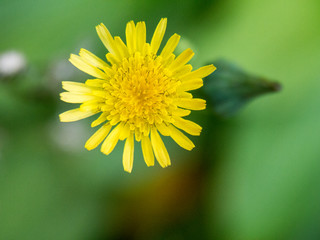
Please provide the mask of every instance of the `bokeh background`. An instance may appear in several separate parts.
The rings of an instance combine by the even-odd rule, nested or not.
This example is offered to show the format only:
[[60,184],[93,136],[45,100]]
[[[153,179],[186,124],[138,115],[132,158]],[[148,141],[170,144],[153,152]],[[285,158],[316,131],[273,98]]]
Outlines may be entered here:
[[[160,1],[134,0],[109,1],[105,0],[0,0],[0,232],[0,239],[7,240],[51,239],[57,240],[150,239],[193,239],[260,240],[268,239],[320,240],[320,99],[319,95],[320,83],[319,63],[320,55],[320,2],[316,0],[272,0],[266,1],[244,0],[164,0]],[[103,58],[106,52],[95,31],[95,26],[102,21],[114,35],[124,36],[125,24],[130,20],[147,22],[148,40],[161,17],[169,18],[165,41],[174,33],[182,35],[180,49],[191,46],[197,54],[192,63],[197,67],[223,58],[235,63],[249,73],[281,82],[283,90],[278,93],[257,98],[231,117],[224,118],[214,113],[210,105],[206,111],[194,113],[189,117],[204,126],[201,138],[191,137],[197,147],[191,152],[178,148],[170,139],[166,139],[173,166],[162,170],[159,165],[149,168],[144,164],[140,150],[136,151],[133,171],[130,175],[123,171],[121,158],[123,143],[119,144],[111,155],[105,156],[97,149],[89,152],[83,147],[86,140],[95,130],[89,126],[90,119],[72,123],[59,123],[58,114],[73,107],[60,101],[61,81],[68,80],[83,82],[88,76],[75,69],[67,60],[70,53],[77,53],[82,46]]]

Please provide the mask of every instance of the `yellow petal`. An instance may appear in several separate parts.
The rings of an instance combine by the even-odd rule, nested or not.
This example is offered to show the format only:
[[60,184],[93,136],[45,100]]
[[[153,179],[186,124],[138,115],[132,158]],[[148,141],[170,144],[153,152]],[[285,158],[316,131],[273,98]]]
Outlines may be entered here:
[[81,50],[80,48],[80,52],[79,54],[83,59],[84,60],[88,63],[92,65],[101,69],[107,68],[111,67],[108,64],[98,57],[92,53],[87,50],[82,48]]
[[183,92],[177,92],[178,96],[182,99],[186,99],[184,98],[188,99],[192,99],[193,97],[193,95],[191,93],[182,91]]
[[170,38],[163,49],[160,55],[163,59],[167,59],[173,51],[174,51],[178,44],[180,40],[180,36],[178,34],[174,34],[174,35],[170,37]]
[[124,43],[121,38],[116,36],[114,39],[115,39],[115,43],[118,50],[121,56],[121,59],[129,57],[129,52],[127,47]]
[[96,26],[96,29],[99,37],[109,52],[115,55],[115,57],[119,57],[119,53],[115,45],[115,44],[114,40],[112,36],[108,30],[105,26],[105,25],[101,23],[100,25]]
[[91,127],[95,127],[99,125],[107,120],[107,116],[110,114],[105,113],[101,113],[101,115],[97,118],[99,119],[97,119],[91,123]]
[[[112,115],[112,117],[110,121],[110,124],[113,126],[117,124],[119,121],[120,123],[120,114],[115,114],[117,115]],[[110,114],[109,117],[111,116]]]
[[129,54],[133,54],[135,52],[136,48],[137,39],[136,38],[136,29],[135,25],[133,21],[131,21],[127,23],[126,30],[126,41],[129,52]]
[[133,165],[134,151],[134,142],[133,133],[131,133],[129,137],[127,139],[125,143],[123,155],[123,164],[124,170],[130,173],[131,173]]
[[64,93],[60,93],[60,99],[65,102],[70,103],[82,103],[88,101],[97,99],[98,98],[92,95],[81,94],[68,92],[62,92]]
[[170,135],[175,142],[180,146],[185,149],[189,150],[189,151],[193,149],[195,146],[189,138],[187,137],[181,132],[173,126],[171,125],[169,125],[170,133]]
[[184,81],[196,78],[203,78],[209,75],[216,70],[216,67],[213,65],[209,65],[202,67],[184,76],[181,80],[182,81]]
[[84,102],[84,103],[80,105],[80,109],[83,111],[96,111],[101,109],[102,103],[102,102],[94,100],[95,101],[90,101]]
[[167,19],[166,18],[162,18],[157,26],[152,38],[151,43],[151,52],[155,54],[156,54],[161,44],[163,37],[165,33],[167,23]]
[[122,129],[121,130],[120,134],[119,139],[122,140],[126,139],[130,134],[130,124],[126,123]]
[[143,47],[142,54],[144,56],[152,54],[151,53],[151,47],[149,43],[145,43]]
[[166,124],[162,122],[161,124],[156,124],[156,127],[159,132],[164,136],[169,136],[170,134],[170,132],[167,126],[168,125],[164,125]]
[[168,154],[167,150],[160,136],[154,126],[151,130],[151,142],[155,156],[161,166],[162,167],[166,167],[171,165],[170,158]]
[[163,62],[163,67],[167,67],[166,68],[171,65],[174,60],[176,56],[172,53],[168,55],[170,56]]
[[117,65],[118,61],[119,62],[117,58],[114,54],[110,53],[106,54],[106,57],[108,61],[109,62],[113,65]]
[[154,164],[154,156],[151,143],[149,137],[143,135],[141,139],[141,145],[144,158],[145,162],[146,162],[147,166],[153,166]]
[[103,79],[107,77],[105,73],[104,73],[100,70],[97,68],[86,62],[80,57],[76,55],[72,54],[71,53],[69,60],[73,65],[82,71],[88,74],[98,78],[102,78]]
[[177,127],[190,134],[190,135],[199,136],[201,132],[202,128],[202,127],[195,123],[189,120],[184,119],[180,117],[173,117],[174,120],[173,125],[175,125]]
[[180,78],[189,73],[192,71],[192,65],[190,64],[186,64],[188,65],[185,65],[177,69],[173,72],[172,73],[172,77]]
[[141,131],[142,131],[144,136],[148,136],[150,132],[150,125],[147,123],[142,123]]
[[137,42],[136,47],[137,45],[137,51],[138,51],[142,52],[144,45],[146,42],[146,27],[145,22],[138,22],[136,28],[136,34]]
[[92,89],[93,88],[91,88],[85,84],[77,82],[67,81],[62,81],[62,88],[66,90],[71,92],[82,93],[91,93]]
[[91,94],[94,96],[101,98],[105,100],[106,100],[107,96],[108,96],[108,92],[102,89],[100,90],[93,90]]
[[101,111],[105,112],[109,112],[114,109],[114,106],[109,105],[105,105],[101,107]]
[[102,88],[104,83],[106,83],[106,81],[105,80],[97,79],[88,79],[87,81],[86,79],[85,85],[87,85],[91,87],[93,87]]
[[137,142],[140,142],[141,140],[141,135],[142,135],[140,131],[138,130],[136,130],[135,133],[135,138]]
[[188,48],[179,55],[172,63],[169,68],[172,71],[174,71],[182,67],[191,60],[191,59],[194,55],[194,52],[189,48]]
[[190,115],[191,111],[189,110],[179,108],[175,109],[172,113],[175,117],[176,116],[182,117]]
[[124,125],[120,124],[116,126],[108,136],[104,142],[103,143],[101,147],[101,152],[102,152],[107,155],[111,153],[116,145],[119,139],[119,137],[121,130],[123,126]]
[[194,78],[196,79],[186,80],[188,81],[183,81],[181,85],[178,88],[179,90],[184,91],[188,91],[197,89],[203,86],[203,80],[200,78]]
[[107,123],[108,124],[105,124],[90,137],[87,141],[85,145],[85,147],[87,150],[91,150],[97,147],[106,137],[110,131],[111,127],[111,125]]
[[178,98],[180,99],[176,99],[175,101],[177,105],[177,106],[188,109],[193,110],[202,110],[206,108],[206,101],[202,99],[194,98]]
[[77,109],[73,109],[60,114],[59,117],[61,122],[71,122],[83,119],[91,116],[97,113],[98,112],[86,111],[81,111],[78,107]]

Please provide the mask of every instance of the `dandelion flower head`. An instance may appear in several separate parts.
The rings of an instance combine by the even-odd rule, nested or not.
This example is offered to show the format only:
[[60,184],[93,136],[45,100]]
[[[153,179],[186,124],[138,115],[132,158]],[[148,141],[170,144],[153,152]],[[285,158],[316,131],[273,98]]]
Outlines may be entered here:
[[160,53],[159,48],[167,26],[167,18],[162,18],[157,26],[150,43],[146,43],[146,27],[145,22],[135,23],[131,20],[126,27],[126,45],[119,36],[113,37],[105,26],[101,24],[96,27],[97,32],[102,42],[109,52],[105,55],[108,63],[86,50],[81,48],[79,55],[70,54],[70,61],[74,66],[93,77],[83,83],[67,81],[62,82],[62,87],[67,91],[60,94],[62,102],[81,104],[79,107],[60,114],[60,122],[73,122],[100,113],[96,120],[92,122],[91,127],[102,125],[86,142],[85,146],[89,151],[95,148],[101,143],[101,152],[107,155],[112,152],[119,140],[125,140],[123,155],[123,166],[125,171],[131,172],[134,158],[134,140],[140,142],[144,159],[148,166],[153,166],[156,159],[163,168],[171,164],[169,155],[160,135],[169,136],[184,149],[190,150],[194,148],[194,144],[181,130],[191,135],[199,136],[202,129],[198,124],[183,118],[190,114],[192,110],[203,110],[206,106],[206,100],[195,98],[188,91],[200,88],[203,84],[203,78],[212,73],[216,69],[212,64],[192,71],[192,66],[188,63],[194,54],[191,49],[187,49],[177,56],[173,53],[181,37],[175,33],[170,38]]

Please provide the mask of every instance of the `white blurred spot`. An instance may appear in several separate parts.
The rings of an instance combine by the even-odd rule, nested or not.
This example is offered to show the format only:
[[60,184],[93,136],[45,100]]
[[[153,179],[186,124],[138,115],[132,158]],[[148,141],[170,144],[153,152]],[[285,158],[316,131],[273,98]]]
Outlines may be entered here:
[[61,60],[54,63],[51,70],[51,75],[55,80],[59,82],[72,79],[73,78],[75,73],[75,69],[72,65],[68,60]]
[[58,146],[66,151],[73,152],[85,151],[84,145],[86,141],[90,136],[91,132],[90,134],[89,129],[85,128],[88,127],[87,125],[82,122],[62,123],[58,122],[53,122],[48,126],[49,134],[51,138]]
[[0,74],[6,76],[8,76],[16,74],[23,70],[26,66],[26,61],[24,56],[22,53],[15,51],[7,51],[0,55]]

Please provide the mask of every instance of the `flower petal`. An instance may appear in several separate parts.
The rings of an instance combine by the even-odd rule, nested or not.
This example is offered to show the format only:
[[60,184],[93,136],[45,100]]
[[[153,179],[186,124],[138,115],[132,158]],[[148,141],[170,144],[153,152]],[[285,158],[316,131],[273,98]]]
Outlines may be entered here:
[[90,137],[87,141],[85,145],[85,147],[87,150],[91,150],[97,147],[106,137],[110,131],[111,129],[111,125],[108,123],[106,123]]
[[178,34],[174,34],[174,35],[170,37],[170,38],[167,42],[160,55],[163,59],[167,59],[173,51],[174,51],[178,44],[180,40],[180,36]]
[[107,77],[105,73],[102,72],[102,71],[95,67],[89,64],[85,61],[79,56],[72,54],[71,53],[69,60],[73,65],[82,71],[88,74],[98,78],[102,78],[103,79]]
[[84,60],[88,63],[92,65],[101,69],[107,68],[111,67],[108,64],[98,57],[92,53],[85,49],[81,48],[79,54],[82,58]]
[[175,117],[176,116],[182,117],[190,115],[191,111],[189,110],[179,108],[175,109],[172,113]]
[[190,134],[190,135],[199,136],[201,132],[202,128],[202,127],[195,123],[189,120],[184,119],[180,117],[173,117],[174,120],[173,125],[175,125],[177,127]]
[[68,81],[62,81],[62,88],[70,92],[81,93],[91,93],[92,89],[92,88],[83,83]]
[[192,72],[187,74],[181,78],[181,81],[184,81],[196,78],[203,78],[209,75],[216,70],[216,68],[215,66],[211,64],[200,68]]
[[98,34],[98,35],[102,42],[110,53],[114,54],[116,57],[120,57],[120,55],[115,45],[115,44],[114,40],[112,36],[108,30],[105,26],[105,25],[101,23],[100,25],[96,26],[96,30]]
[[107,52],[106,57],[109,63],[111,63],[113,65],[117,65],[119,61],[118,61],[117,57],[113,54],[112,53],[108,53]]
[[71,122],[80,120],[91,116],[97,113],[96,111],[83,111],[78,108],[77,109],[73,109],[60,114],[59,117],[61,122]]
[[177,69],[173,72],[172,73],[172,77],[180,78],[185,75],[191,72],[192,70],[192,65],[190,64],[186,64],[188,65],[183,65],[183,66]]
[[136,132],[135,130],[135,138],[137,142],[140,142],[141,141],[141,137],[142,135],[141,131],[137,130]]
[[117,36],[113,39],[115,40],[115,44],[121,56],[121,59],[129,57],[129,52],[127,47],[124,43],[120,37]]
[[130,124],[128,123],[126,123],[121,130],[119,137],[120,140],[123,140],[127,138],[130,134]]
[[202,110],[206,108],[206,101],[202,99],[196,98],[179,98],[175,100],[176,104],[180,107],[192,110]]
[[194,55],[194,52],[189,48],[185,50],[172,62],[172,63],[169,68],[171,71],[175,71],[180,68],[184,66],[185,64],[189,62]]
[[93,100],[94,101],[89,101],[85,102],[80,105],[80,109],[83,111],[96,111],[101,110],[101,106],[103,106],[103,103],[101,101]]
[[144,159],[148,167],[154,165],[154,156],[151,143],[150,140],[151,139],[147,136],[142,135],[141,140],[141,145]]
[[131,133],[129,137],[127,139],[125,143],[123,155],[123,164],[124,170],[130,173],[131,173],[133,165],[134,151],[134,140],[133,133]]
[[170,158],[168,154],[167,150],[160,136],[154,126],[151,130],[151,142],[155,156],[161,166],[162,167],[166,167],[171,165]]
[[136,34],[136,29],[135,25],[133,21],[131,21],[127,23],[126,30],[126,41],[129,52],[129,54],[133,54],[135,52],[136,48],[136,41],[137,43]]
[[95,100],[98,98],[92,95],[83,94],[79,93],[63,92],[64,93],[60,93],[60,99],[65,102],[70,103],[82,103],[88,101]]
[[171,125],[168,126],[170,130],[170,135],[175,142],[180,146],[185,149],[189,150],[189,151],[193,149],[195,146],[191,140],[187,137],[180,131],[173,126]]
[[165,123],[161,122],[163,123],[157,124],[156,123],[156,127],[159,132],[164,136],[168,136],[170,135],[170,131]]
[[107,120],[107,117],[109,114],[103,112],[96,120],[91,123],[91,127],[95,127],[99,125]]
[[86,79],[85,85],[87,85],[91,87],[103,88],[102,87],[104,86],[102,85],[106,83],[106,81],[105,80],[97,79],[88,79],[87,81]]
[[157,26],[152,38],[151,43],[151,52],[155,54],[156,54],[161,44],[163,37],[165,33],[167,23],[167,19],[166,18],[162,18]]
[[193,97],[193,95],[192,94],[188,92],[183,91],[181,92],[177,92],[177,93],[181,100],[182,99],[192,99]]
[[102,152],[107,155],[111,153],[116,145],[119,139],[120,133],[122,129],[123,125],[124,124],[118,124],[111,132],[108,136],[103,143],[101,147],[101,152]]
[[137,41],[136,45],[137,47],[137,51],[138,51],[142,52],[144,45],[146,42],[146,26],[145,22],[138,22],[136,26],[136,35]]
[[179,90],[184,91],[188,91],[197,89],[203,86],[203,80],[200,78],[194,78],[196,79],[192,79],[184,81],[182,83],[178,88]]

